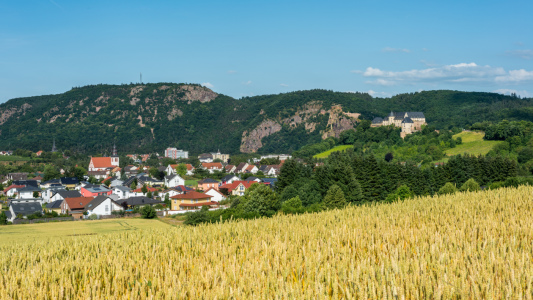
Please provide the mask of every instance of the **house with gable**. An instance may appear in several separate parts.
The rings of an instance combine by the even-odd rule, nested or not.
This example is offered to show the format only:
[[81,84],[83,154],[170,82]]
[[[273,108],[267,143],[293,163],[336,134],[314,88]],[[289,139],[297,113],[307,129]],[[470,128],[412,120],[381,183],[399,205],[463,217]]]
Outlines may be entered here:
[[234,181],[233,183],[229,184],[222,185],[219,187],[219,191],[226,195],[232,195],[243,196],[248,188],[253,184],[261,184],[255,181]]
[[198,189],[205,191],[206,191],[211,188],[218,190],[219,184],[220,184],[219,181],[210,178],[206,178],[197,182],[198,184]]
[[103,195],[107,195],[108,196],[112,194],[112,190],[104,186],[90,186],[92,187],[85,186],[80,189],[80,192],[83,197],[95,197]]
[[91,157],[90,163],[89,164],[88,171],[109,171],[115,168],[115,167],[119,167],[119,157],[117,154],[116,147],[114,144],[113,151],[113,155],[110,157]]
[[123,186],[116,186],[112,188],[112,194],[113,194],[117,195],[119,199],[125,199],[130,197],[131,195],[131,190],[129,187]]
[[226,184],[230,184],[234,182],[235,181],[241,180],[240,178],[235,175],[230,175],[232,174],[224,176],[221,180],[221,184],[223,185]]
[[212,196],[211,201],[218,202],[219,202],[226,199],[226,197],[221,192],[216,189],[212,188],[211,188],[204,192],[204,193],[208,195]]
[[104,196],[98,196],[94,198],[91,202],[86,205],[84,209],[87,213],[87,217],[94,214],[100,216],[107,216],[111,215],[113,211],[118,211],[123,210],[123,207],[119,205],[116,201],[114,201],[111,197],[103,195]]
[[94,198],[92,197],[77,197],[75,198],[65,198],[61,205],[61,213],[64,214],[68,214],[72,215],[75,219],[82,219],[83,217],[83,213],[86,205],[90,203]]
[[215,172],[216,171],[222,172],[224,169],[222,163],[217,162],[215,163],[203,163],[201,164],[202,168],[206,170],[211,174]]
[[185,180],[180,176],[177,174],[171,174],[173,175],[169,175],[165,176],[164,180],[165,186],[169,187],[180,186],[178,185],[183,185],[185,184]]

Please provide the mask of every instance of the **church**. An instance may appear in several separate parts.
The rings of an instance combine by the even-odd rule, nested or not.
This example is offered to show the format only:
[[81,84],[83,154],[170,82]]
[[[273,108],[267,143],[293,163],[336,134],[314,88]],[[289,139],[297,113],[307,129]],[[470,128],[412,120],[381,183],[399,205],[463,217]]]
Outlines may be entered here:
[[393,125],[393,126],[401,128],[401,137],[403,138],[407,135],[417,131],[421,130],[422,125],[427,125],[425,117],[423,112],[392,112],[385,119],[377,117],[372,120],[371,127],[376,127]]
[[116,146],[114,145],[113,149],[113,153],[111,157],[91,157],[91,160],[89,164],[88,171],[106,171],[110,168],[112,169],[119,166],[119,156],[117,155]]

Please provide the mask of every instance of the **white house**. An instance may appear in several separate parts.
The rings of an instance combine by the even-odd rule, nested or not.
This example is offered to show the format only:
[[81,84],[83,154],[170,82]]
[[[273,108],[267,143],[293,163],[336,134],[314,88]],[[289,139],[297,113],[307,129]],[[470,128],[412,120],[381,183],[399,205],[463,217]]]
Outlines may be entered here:
[[94,214],[101,216],[106,216],[111,215],[113,211],[118,211],[123,210],[123,207],[121,206],[113,200],[109,196],[101,195],[93,199],[90,203],[85,206],[85,211],[88,213],[87,216]]
[[26,199],[35,198],[37,197],[33,197],[33,193],[36,192],[40,193],[38,194],[40,195],[42,191],[41,189],[36,187],[31,186],[27,186],[22,188],[17,188],[18,192],[17,198],[20,199]]
[[174,175],[169,175],[165,176],[164,181],[166,186],[169,187],[173,187],[181,185],[184,185],[185,183],[184,179],[180,176],[176,174],[172,174]]
[[129,187],[123,186],[116,186],[112,188],[112,193],[118,196],[119,199],[126,199],[130,197],[131,197],[131,190]]
[[212,196],[211,201],[214,201],[219,202],[226,199],[224,195],[220,192],[217,190],[213,188],[209,188],[205,193],[206,194]]
[[169,198],[180,194],[183,194],[183,192],[177,189],[173,188],[168,188],[170,189],[165,190],[160,193],[160,195],[162,199],[165,199],[167,193],[169,196]]

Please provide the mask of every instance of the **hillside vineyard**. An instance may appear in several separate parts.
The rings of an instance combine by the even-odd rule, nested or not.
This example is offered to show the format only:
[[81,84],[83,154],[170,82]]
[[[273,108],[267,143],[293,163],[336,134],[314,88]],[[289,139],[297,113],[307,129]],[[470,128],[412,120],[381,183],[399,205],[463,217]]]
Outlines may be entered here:
[[533,187],[521,187],[517,189],[504,188],[488,192],[462,193],[446,196],[417,198],[391,204],[375,204],[320,213],[291,216],[278,215],[273,218],[166,229],[129,231],[125,233],[77,237],[64,241],[40,241],[18,245],[1,246],[0,268],[4,271],[0,277],[0,299],[38,298],[43,299],[68,298],[160,299],[193,298],[211,299],[304,298],[443,299],[475,299],[530,298],[533,292],[533,221],[530,217],[533,211]]

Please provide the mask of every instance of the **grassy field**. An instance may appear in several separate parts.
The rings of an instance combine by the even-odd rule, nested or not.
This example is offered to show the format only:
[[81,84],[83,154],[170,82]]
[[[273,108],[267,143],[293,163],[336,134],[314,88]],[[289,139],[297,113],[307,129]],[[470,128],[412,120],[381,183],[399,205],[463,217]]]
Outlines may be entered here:
[[332,152],[343,151],[349,148],[353,148],[353,145],[339,145],[341,146],[337,146],[327,151],[314,155],[315,158],[327,158]]
[[185,180],[185,185],[188,186],[197,186],[198,184],[198,180]]
[[[272,218],[203,225],[196,227],[170,226],[145,230],[124,229],[112,234],[77,236],[51,242],[37,238],[31,243],[20,244],[8,243],[0,246],[0,299],[180,299],[184,298],[207,299],[437,299],[530,299],[533,292],[533,206],[533,187],[517,188],[411,199],[391,204],[375,204],[317,213],[292,216],[278,215]],[[72,222],[56,224],[67,228]],[[139,223],[134,223],[136,228],[146,227]]]
[[501,141],[489,141],[483,140],[484,132],[463,132],[453,136],[454,138],[461,137],[462,139],[462,144],[458,145],[454,148],[448,149],[445,152],[446,155],[450,156],[467,153],[473,155],[486,154],[496,145],[503,142]]
[[157,220],[121,218],[123,219],[116,219],[92,221],[80,221],[58,222],[34,224],[13,225],[0,227],[0,246],[5,245],[9,245],[15,243],[32,243],[38,241],[48,240],[53,241],[68,239],[80,236],[89,236],[94,235],[99,236],[111,233],[117,233],[127,231],[132,231],[148,229],[163,229],[169,226]]

